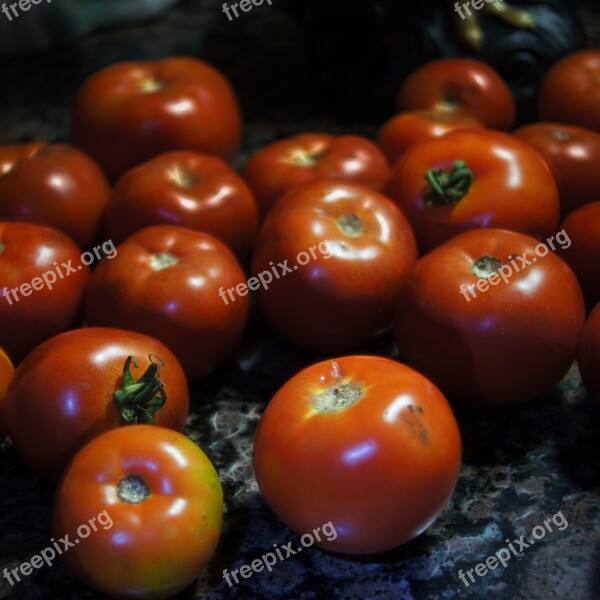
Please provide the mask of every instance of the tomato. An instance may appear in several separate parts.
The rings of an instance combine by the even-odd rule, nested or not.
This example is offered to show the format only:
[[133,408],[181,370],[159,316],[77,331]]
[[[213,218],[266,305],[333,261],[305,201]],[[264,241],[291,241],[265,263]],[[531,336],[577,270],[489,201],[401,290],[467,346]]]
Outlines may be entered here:
[[5,414],[7,429],[17,451],[27,466],[44,479],[57,479],[77,450],[95,435],[128,423],[153,423],[180,431],[184,426],[188,410],[188,387],[182,368],[170,350],[157,340],[135,332],[104,328],[86,328],[63,333],[48,340],[32,351],[18,367],[10,384],[5,401]]
[[397,102],[399,110],[431,109],[448,111],[471,117],[490,129],[510,130],[514,124],[516,112],[515,102],[508,86],[493,68],[477,59],[441,59],[432,61],[418,68],[405,80],[400,89]]
[[543,243],[522,234],[505,230],[481,229],[463,233],[421,258],[409,282],[401,293],[396,318],[396,334],[401,360],[429,376],[449,398],[484,405],[508,405],[533,399],[559,380],[573,362],[585,316],[585,309],[581,290],[572,271],[551,249],[565,241],[561,233]]
[[4,399],[6,395],[6,391],[9,383],[14,373],[14,367],[8,355],[0,348],[0,443],[4,438],[6,433],[6,429],[4,421]]
[[484,127],[473,118],[453,111],[435,110],[414,110],[414,111],[398,113],[384,124],[377,135],[377,143],[385,155],[389,163],[393,165],[406,151],[410,147],[419,142],[445,135],[453,131],[469,129],[480,129]]
[[[320,547],[339,552],[362,554],[387,551],[412,539],[427,529],[445,507],[456,484],[461,464],[461,438],[453,413],[442,393],[426,378],[409,367],[386,358],[370,356],[348,356],[314,364],[292,377],[273,397],[261,418],[254,443],[254,465],[257,482],[265,500],[278,516],[299,535],[312,534]],[[313,532],[325,524],[335,531],[324,540]]]
[[515,130],[514,135],[535,149],[543,158],[551,170],[558,187],[562,214],[566,215],[581,206],[600,198],[600,171],[597,167],[600,163],[600,134],[579,127],[552,123],[535,123]]
[[600,404],[600,305],[599,303],[591,313],[583,329],[579,344],[578,357],[579,366],[583,382],[590,395]]
[[584,206],[574,211],[562,222],[561,227],[566,233],[570,241],[569,245],[560,250],[561,257],[566,261],[576,274],[585,296],[587,306],[590,311],[600,300],[600,201]]
[[559,218],[559,201],[557,188],[549,169],[537,152],[519,140],[506,134],[489,131],[459,131],[422,143],[410,149],[394,167],[386,192],[400,207],[413,227],[421,251],[425,253],[464,230],[484,227],[505,228],[537,236],[548,236],[556,232]]
[[97,437],[78,452],[67,468],[57,490],[54,507],[53,536],[58,541],[68,535],[66,542],[72,544],[61,556],[68,570],[78,578],[113,598],[169,598],[192,583],[208,563],[218,543],[222,524],[223,496],[217,472],[203,451],[185,435],[164,428],[148,425],[136,425],[107,432]]
[[152,225],[171,224],[206,232],[220,239],[241,256],[250,253],[258,227],[258,211],[252,194],[242,179],[226,164],[218,158],[189,152],[172,152],[163,154],[129,171],[120,178],[115,187],[107,211],[107,229],[111,238],[118,244],[134,232]]
[[600,132],[600,49],[589,49],[573,53],[560,61],[551,68],[546,75],[540,89],[539,98],[539,119],[545,121],[555,121],[577,125]]
[[54,227],[70,236],[79,246],[86,249],[101,238],[103,213],[109,197],[109,184],[100,168],[87,156],[77,149],[68,145],[36,142],[9,146],[0,146],[0,219],[5,220],[33,222]]
[[132,167],[166,151],[175,150],[190,150],[213,155],[229,160],[237,149],[241,136],[241,117],[236,97],[231,87],[221,73],[206,63],[197,59],[177,57],[147,62],[122,62],[114,64],[96,73],[86,80],[77,94],[72,119],[72,136],[75,143],[96,159],[113,181]]
[[286,191],[301,183],[319,178],[334,178],[362,184],[378,191],[383,187],[389,176],[389,166],[384,156],[374,143],[360,136],[346,135],[337,137],[321,133],[306,133],[273,143],[255,153],[249,160],[243,170],[243,176],[254,193],[258,203],[261,214],[265,215]]
[[80,322],[84,292],[90,276],[89,267],[83,264],[81,252],[74,242],[64,234],[52,228],[34,224],[0,222],[0,345],[16,364],[33,348],[50,337],[75,326]]
[[118,253],[115,259],[102,261],[94,271],[87,295],[86,312],[87,322],[92,325],[126,328],[151,335],[166,344],[178,358],[190,379],[196,379],[212,371],[232,356],[242,336],[249,311],[249,300],[246,294],[227,299],[225,290],[245,285],[246,276],[232,253],[222,242],[207,234],[179,227],[165,225],[146,228],[132,235],[117,248]]
[[395,297],[416,262],[417,254],[414,236],[404,217],[393,203],[378,193],[363,186],[330,179],[322,179],[305,183],[289,191],[269,213],[259,233],[252,262],[252,272],[259,277],[258,297],[261,308],[276,332],[288,341],[315,352],[343,352],[369,340],[392,320]]

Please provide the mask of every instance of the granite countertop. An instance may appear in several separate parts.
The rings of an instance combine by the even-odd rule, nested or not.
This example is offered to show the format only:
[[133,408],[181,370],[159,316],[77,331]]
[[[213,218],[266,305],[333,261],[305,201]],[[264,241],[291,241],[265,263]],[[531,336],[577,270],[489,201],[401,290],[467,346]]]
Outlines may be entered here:
[[[588,600],[600,597],[600,521],[599,517],[600,413],[587,397],[575,364],[561,383],[535,403],[523,407],[493,411],[457,406],[456,411],[464,442],[464,462],[458,485],[448,508],[424,536],[386,555],[352,559],[311,548],[276,565],[271,573],[259,573],[230,588],[222,578],[223,569],[235,569],[270,550],[273,544],[299,543],[298,536],[279,521],[261,499],[252,472],[252,438],[264,405],[289,377],[318,358],[274,339],[255,315],[238,358],[193,387],[192,408],[186,431],[208,454],[219,471],[226,498],[223,536],[214,560],[194,585],[177,597],[198,599],[245,598],[384,600],[480,598],[515,600]],[[33,139],[67,140],[68,117],[75,90],[87,75],[116,60],[162,57],[171,54],[194,54],[224,69],[241,95],[247,123],[239,165],[254,150],[274,139],[307,130],[354,133],[372,136],[381,122],[349,121],[337,111],[323,108],[319,93],[310,86],[311,74],[303,59],[300,29],[273,3],[229,24],[216,0],[187,0],[156,19],[99,31],[76,43],[38,55],[1,63],[0,144]],[[48,545],[53,489],[28,473],[7,440],[0,447],[0,569],[13,568]],[[14,587],[0,579],[0,598],[37,599],[99,598],[103,596],[76,582],[59,564],[37,570]],[[532,529],[561,512],[567,523],[512,558],[505,568],[495,569],[466,587],[458,577],[458,569],[468,570],[522,535],[529,540]],[[577,3],[590,41],[600,47],[600,17],[591,10],[594,1]],[[362,351],[396,356],[391,336],[385,337]]]

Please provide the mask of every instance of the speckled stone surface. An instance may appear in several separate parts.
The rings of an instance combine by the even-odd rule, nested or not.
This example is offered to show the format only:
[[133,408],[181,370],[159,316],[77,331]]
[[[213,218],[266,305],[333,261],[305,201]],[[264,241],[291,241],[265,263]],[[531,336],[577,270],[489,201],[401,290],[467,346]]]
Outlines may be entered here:
[[[239,357],[193,388],[194,401],[186,432],[210,455],[219,471],[227,500],[222,540],[211,566],[180,598],[393,600],[475,598],[518,600],[588,600],[600,598],[600,449],[600,414],[587,397],[575,365],[561,383],[533,405],[498,412],[455,407],[464,442],[464,463],[458,485],[449,507],[426,533],[410,544],[384,555],[351,559],[310,548],[275,566],[271,573],[259,573],[230,588],[222,578],[222,569],[236,569],[269,551],[274,544],[300,546],[299,537],[278,520],[260,498],[252,471],[252,438],[263,407],[280,385],[298,370],[318,359],[272,338],[258,319],[254,317]],[[271,140],[301,131],[316,130],[374,135],[379,122],[346,122],[336,110],[323,109],[318,92],[311,87],[312,75],[303,60],[300,30],[275,6],[265,5],[229,24],[216,0],[188,0],[157,19],[102,31],[64,48],[0,64],[0,143],[34,139],[63,140],[68,139],[68,114],[75,90],[86,75],[116,60],[160,57],[171,54],[197,54],[225,70],[241,95],[248,124],[238,165],[253,151]],[[15,567],[47,546],[53,489],[27,473],[7,441],[0,448],[0,569]],[[37,570],[13,587],[0,578],[0,598],[35,599],[98,598],[102,597],[74,580],[58,565]],[[458,577],[458,569],[468,570],[522,535],[531,540],[531,531],[560,511],[569,525],[553,531],[498,568],[466,587]],[[600,47],[600,17],[594,0],[579,4],[589,40]],[[391,339],[386,338],[361,351],[395,356]]]

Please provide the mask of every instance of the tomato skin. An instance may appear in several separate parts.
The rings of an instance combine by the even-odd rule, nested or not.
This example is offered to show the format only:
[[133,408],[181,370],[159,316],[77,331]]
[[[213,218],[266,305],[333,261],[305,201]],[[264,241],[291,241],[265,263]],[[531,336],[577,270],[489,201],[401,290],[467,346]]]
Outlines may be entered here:
[[600,272],[600,200],[581,207],[573,212],[562,222],[561,227],[566,233],[571,241],[569,246],[559,250],[559,254],[572,269],[577,277],[584,293],[588,310],[592,309],[600,300],[600,280],[598,276]]
[[131,234],[149,226],[163,224],[175,225],[209,233],[226,243],[239,256],[245,256],[250,252],[258,229],[258,212],[255,200],[245,183],[230,167],[219,158],[184,151],[164,153],[124,174],[114,188],[107,210],[107,230],[114,243],[120,243]]
[[535,123],[517,129],[513,134],[536,150],[548,165],[555,179],[559,192],[562,216],[565,216],[577,208],[600,198],[600,171],[597,167],[600,163],[600,134],[580,127],[554,123]]
[[600,51],[595,48],[572,53],[554,65],[547,73],[541,86],[539,94],[539,120],[544,121],[553,121],[581,126],[600,133]]
[[67,234],[81,247],[86,249],[101,239],[103,227],[102,219],[110,190],[108,182],[100,168],[87,156],[76,148],[69,145],[36,142],[0,147],[0,220],[27,221],[53,227]]
[[[443,510],[456,484],[461,463],[461,443],[459,430],[450,407],[441,392],[426,378],[408,367],[386,358],[367,356],[348,356],[311,365],[292,377],[275,395],[267,406],[259,424],[254,445],[254,464],[257,481],[266,503],[300,536],[331,521],[337,533],[337,539],[316,541],[320,547],[333,551],[357,554],[384,552],[408,541],[423,532]],[[325,411],[315,406],[315,398],[326,391],[339,391],[349,384],[358,388],[362,397],[355,403],[340,410]]]
[[[0,255],[0,344],[16,364],[29,352],[43,341],[63,331],[77,326],[81,320],[84,292],[90,277],[89,267],[81,263],[81,251],[71,239],[55,229],[35,224],[12,222],[0,222],[0,244],[2,248]],[[65,263],[76,269],[74,274],[63,267]],[[52,288],[45,285],[41,276],[45,274]],[[28,284],[29,288],[24,289],[27,295],[22,295],[20,289],[23,284]],[[49,271],[54,273],[55,283],[51,282]],[[18,289],[15,293],[10,291]]]
[[[401,360],[431,377],[449,399],[484,405],[507,405],[532,400],[560,379],[572,363],[576,352],[579,335],[585,319],[585,309],[581,289],[573,273],[565,262],[551,252],[544,256],[536,256],[537,239],[507,230],[480,229],[463,233],[421,258],[408,284],[400,296],[396,317],[396,335]],[[519,270],[506,277],[508,283],[499,277],[483,292],[474,287],[480,279],[471,269],[475,261],[484,256],[495,258],[510,266],[511,255]],[[532,264],[521,269],[523,252]],[[475,297],[468,292],[474,288]]]
[[4,415],[4,401],[9,383],[14,373],[14,367],[8,355],[0,347],[0,442],[2,442],[6,434],[6,429]]
[[[294,272],[274,278],[267,290],[260,286],[257,293],[260,306],[271,325],[280,336],[292,343],[312,351],[325,353],[344,352],[370,340],[376,332],[390,323],[393,315],[395,297],[416,261],[417,252],[413,234],[403,215],[387,198],[365,187],[331,179],[309,181],[289,191],[269,213],[259,233],[252,262],[252,274],[272,271],[278,264],[288,261],[288,268],[298,267]],[[315,248],[313,257],[303,266],[296,264],[300,252],[308,253]],[[357,219],[361,229],[354,232],[350,226],[344,229],[342,223],[349,217]],[[319,244],[326,244],[325,251],[316,250]]]
[[456,112],[439,110],[416,110],[397,114],[384,124],[377,135],[377,143],[392,166],[409,148],[417,143],[433,138],[439,137],[458,130],[482,129],[483,125],[473,118]]
[[153,415],[155,424],[177,430],[183,429],[188,411],[188,387],[182,368],[170,350],[157,340],[135,332],[114,329],[90,327],[66,332],[48,340],[32,351],[18,367],[8,389],[4,406],[7,429],[18,453],[27,466],[43,479],[57,480],[76,451],[95,435],[125,424],[112,394],[123,386],[123,370],[125,361],[129,355],[136,357],[139,368],[131,367],[135,380],[139,378],[149,364],[149,356],[154,355],[164,363],[159,373],[167,396],[167,403]]
[[404,82],[399,91],[397,104],[399,111],[421,109],[448,110],[474,118],[488,128],[509,131],[515,122],[516,105],[508,86],[494,69],[485,63],[472,59],[440,59],[429,62],[415,70]]
[[117,247],[118,254],[111,260],[102,261],[94,271],[87,293],[86,310],[87,322],[91,325],[126,328],[156,337],[169,347],[178,358],[187,376],[193,380],[200,378],[216,368],[232,356],[243,334],[249,311],[249,296],[239,296],[225,304],[219,292],[246,282],[246,276],[231,251],[219,240],[205,233],[168,225],[147,228],[135,233]]
[[364,185],[375,190],[381,190],[389,176],[389,165],[378,147],[368,139],[359,136],[347,135],[337,137],[321,133],[306,133],[273,143],[255,153],[249,160],[243,170],[243,177],[254,192],[262,216],[270,210],[286,191],[304,182],[320,178],[333,178]]
[[591,397],[600,405],[600,302],[592,311],[583,329],[578,350],[578,358],[579,366],[583,382]]
[[[93,439],[77,453],[67,468],[56,492],[53,520],[53,537],[58,540],[68,534],[70,542],[81,541],[61,556],[69,572],[112,598],[132,598],[155,599],[171,597],[194,581],[208,563],[217,546],[222,524],[223,502],[222,491],[217,472],[205,454],[192,440],[181,434],[165,428],[149,425],[135,425],[107,432]],[[129,502],[120,495],[119,483],[125,478],[135,475],[144,480],[151,494],[139,503]],[[76,531],[83,524],[92,530],[88,537],[80,537]],[[95,530],[88,525],[90,519],[103,513]]]
[[241,134],[241,117],[236,96],[230,85],[220,72],[204,62],[193,58],[178,57],[146,62],[124,62],[116,63],[94,74],[84,82],[77,94],[72,119],[72,137],[75,143],[98,161],[111,179],[115,180],[127,170],[163,152],[174,150],[188,150],[214,155],[230,161],[239,145]]
[[[548,237],[556,232],[559,218],[559,202],[558,191],[549,168],[535,151],[524,143],[507,134],[483,130],[479,131],[456,131],[445,136],[421,143],[410,149],[394,167],[387,188],[387,195],[398,204],[413,227],[421,252],[427,252],[465,230],[484,227],[505,228],[537,236]],[[427,195],[432,188],[424,177],[428,172],[440,169],[449,172],[457,161],[464,161],[474,177],[464,195],[453,204],[427,203]]]

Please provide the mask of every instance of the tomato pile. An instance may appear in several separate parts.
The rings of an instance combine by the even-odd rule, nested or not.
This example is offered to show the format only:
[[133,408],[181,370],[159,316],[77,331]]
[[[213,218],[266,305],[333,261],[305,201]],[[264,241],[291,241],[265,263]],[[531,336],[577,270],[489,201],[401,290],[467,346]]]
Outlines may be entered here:
[[[242,137],[241,113],[235,93],[222,74],[197,58],[168,58],[152,63],[117,63],[88,78],[77,93],[72,118],[72,145],[37,142],[0,146],[0,436],[8,435],[24,464],[40,478],[57,483],[52,535],[77,537],[78,526],[107,510],[113,529],[98,531],[64,554],[70,573],[112,597],[168,598],[189,585],[209,563],[219,541],[223,517],[223,495],[217,471],[205,453],[183,433],[189,410],[189,387],[237,355],[249,320],[260,316],[278,338],[313,354],[314,362],[284,383],[265,408],[254,441],[254,473],[265,502],[300,536],[330,522],[338,535],[316,543],[325,549],[354,555],[389,551],[423,533],[445,508],[460,477],[462,442],[453,407],[463,402],[486,408],[534,402],[560,380],[577,357],[588,395],[600,404],[600,53],[590,49],[568,57],[551,69],[539,93],[539,121],[514,130],[517,109],[509,88],[489,66],[474,60],[446,59],[426,64],[407,78],[398,93],[398,113],[382,125],[374,141],[358,136],[308,132],[269,144],[252,155],[238,174],[230,165]],[[397,348],[394,358],[365,353],[368,343],[394,335]]]

